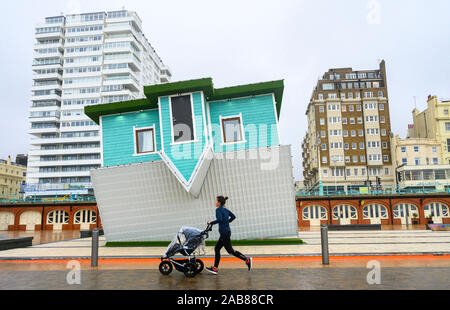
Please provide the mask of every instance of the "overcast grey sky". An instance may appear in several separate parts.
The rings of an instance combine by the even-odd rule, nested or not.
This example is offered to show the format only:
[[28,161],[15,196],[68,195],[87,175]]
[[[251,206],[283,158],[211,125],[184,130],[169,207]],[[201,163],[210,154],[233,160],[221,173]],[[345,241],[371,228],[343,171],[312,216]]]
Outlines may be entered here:
[[392,130],[404,138],[416,96],[418,110],[424,110],[428,94],[450,98],[450,0],[340,0],[280,0],[276,1],[256,0],[174,0],[154,1],[108,0],[104,1],[19,0],[2,2],[1,34],[0,119],[0,158],[28,152],[28,111],[31,96],[34,25],[44,21],[44,17],[66,14],[126,9],[136,11],[142,20],[145,34],[165,63],[171,67],[174,81],[212,76],[216,88],[281,79],[285,79],[285,90],[280,122],[282,144],[292,144],[294,174],[297,180],[301,180],[301,143],[306,131],[305,109],[318,78],[330,68],[352,67],[356,70],[378,69],[378,59],[385,59],[387,68]]

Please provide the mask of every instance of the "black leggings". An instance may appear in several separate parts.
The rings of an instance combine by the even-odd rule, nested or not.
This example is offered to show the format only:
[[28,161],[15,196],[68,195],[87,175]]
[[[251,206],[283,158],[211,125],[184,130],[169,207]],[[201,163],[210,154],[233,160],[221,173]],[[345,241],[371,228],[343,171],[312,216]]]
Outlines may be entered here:
[[237,251],[235,251],[232,247],[230,238],[231,236],[231,232],[226,232],[228,233],[221,233],[218,241],[215,247],[215,262],[214,266],[217,268],[219,265],[220,259],[221,257],[220,252],[223,246],[226,250],[229,254],[234,256],[246,262],[247,258],[247,257],[241,253]]

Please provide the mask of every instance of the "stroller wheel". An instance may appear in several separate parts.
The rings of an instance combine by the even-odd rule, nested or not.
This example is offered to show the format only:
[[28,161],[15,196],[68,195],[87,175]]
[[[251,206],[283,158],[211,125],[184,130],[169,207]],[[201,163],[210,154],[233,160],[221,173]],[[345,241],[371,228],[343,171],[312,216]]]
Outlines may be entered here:
[[167,276],[168,275],[172,272],[173,268],[172,263],[168,261],[162,261],[159,266],[159,270],[161,273],[162,274]]
[[204,267],[204,263],[201,261],[203,260],[197,259],[195,261],[197,268],[197,273],[201,273],[203,271]]
[[192,278],[196,276],[197,272],[197,265],[193,263],[186,263],[184,266],[183,270],[186,277]]

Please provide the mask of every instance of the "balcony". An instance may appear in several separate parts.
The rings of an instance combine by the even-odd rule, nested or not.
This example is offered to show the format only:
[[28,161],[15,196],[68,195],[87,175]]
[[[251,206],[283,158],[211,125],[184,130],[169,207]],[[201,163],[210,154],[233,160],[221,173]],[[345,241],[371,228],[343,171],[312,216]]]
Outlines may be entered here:
[[33,77],[32,77],[34,81],[49,80],[62,80],[62,76],[60,73],[56,72],[52,73],[40,74],[33,74]]
[[57,90],[61,91],[62,89],[62,88],[61,84],[57,83],[52,83],[54,84],[40,85],[36,85],[32,86],[31,90],[32,92],[36,91],[53,90]]
[[63,138],[57,137],[59,138],[34,138],[30,139],[30,145],[36,145],[57,144],[68,143],[89,142],[99,142],[101,137],[97,136],[91,136],[89,137],[79,137]]
[[67,166],[88,165],[101,165],[101,159],[91,159],[63,160],[59,160],[59,159],[55,161],[40,161],[30,162],[27,166],[34,167],[46,167],[63,166]]
[[57,31],[53,32],[43,33],[35,34],[35,38],[39,40],[40,39],[51,39],[60,38],[64,38],[64,34],[62,30],[61,31]]
[[132,27],[129,21],[124,24],[120,23],[120,24],[111,23],[107,24],[103,31],[106,33],[115,33],[128,32],[132,32]]
[[34,128],[30,128],[28,131],[29,134],[34,134],[51,133],[57,133],[59,132],[59,128],[55,126],[56,127],[48,127]]
[[100,147],[96,148],[87,148],[67,149],[53,149],[41,150],[43,149],[31,150],[29,152],[30,156],[54,155],[63,155],[82,154],[101,153],[101,151]]
[[52,122],[56,123],[60,121],[59,114],[59,112],[53,116],[29,116],[30,122],[37,123],[43,123]]
[[47,95],[32,95],[32,96],[31,100],[34,101],[61,101],[61,96],[57,94],[51,94]]
[[90,171],[66,171],[68,172],[62,171],[59,171],[55,172],[44,172],[28,173],[28,177],[37,179],[42,178],[52,178],[71,177],[89,177],[90,175]]

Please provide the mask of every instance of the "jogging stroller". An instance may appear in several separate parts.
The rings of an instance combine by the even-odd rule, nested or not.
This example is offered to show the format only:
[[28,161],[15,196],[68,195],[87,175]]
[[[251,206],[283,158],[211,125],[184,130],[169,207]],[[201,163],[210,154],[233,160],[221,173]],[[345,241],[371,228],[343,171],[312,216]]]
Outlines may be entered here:
[[[182,227],[168,247],[163,257],[161,257],[161,261],[159,268],[161,274],[168,275],[172,272],[174,265],[176,270],[185,274],[185,276],[191,278],[202,272],[204,268],[204,263],[195,257],[199,255],[204,255],[205,251],[205,241],[208,237],[208,232],[212,230],[212,225],[208,225],[206,229],[202,231],[196,228],[188,227]],[[184,256],[188,259],[177,259],[171,258],[177,254]]]

